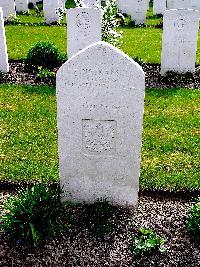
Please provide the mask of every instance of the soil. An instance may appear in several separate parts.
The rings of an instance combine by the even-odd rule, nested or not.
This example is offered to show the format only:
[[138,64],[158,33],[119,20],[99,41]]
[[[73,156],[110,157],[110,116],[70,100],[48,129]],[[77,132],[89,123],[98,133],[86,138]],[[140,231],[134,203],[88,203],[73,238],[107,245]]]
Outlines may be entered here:
[[[105,237],[104,240],[96,237],[88,228],[81,223],[81,217],[85,210],[85,206],[83,205],[74,211],[76,222],[74,227],[71,232],[56,239],[49,241],[42,247],[35,249],[25,246],[21,246],[9,243],[3,236],[0,236],[0,266],[4,267],[13,266],[32,266],[37,267],[48,266],[64,267],[62,266],[73,267],[79,266],[98,267],[136,267],[148,267],[154,266],[163,267],[196,267],[200,266],[200,251],[197,243],[190,239],[185,227],[185,222],[188,210],[192,205],[194,200],[193,196],[188,197],[175,197],[159,196],[155,194],[147,195],[140,193],[138,208],[135,210],[130,210],[119,208],[113,219],[116,226],[114,233]],[[164,254],[157,252],[135,256],[130,249],[131,240],[130,236],[133,226],[136,228],[146,227],[151,228],[159,235],[163,237],[166,241],[165,246],[168,251]],[[0,203],[4,201],[10,193],[3,191],[0,199]],[[0,209],[2,210],[1,204]]]
[[[178,75],[176,76],[172,74],[166,77],[162,77],[160,74],[160,64],[141,64],[144,70],[146,75],[146,88],[183,88],[200,89],[200,66],[197,66],[194,74],[190,76],[191,75]],[[3,74],[0,78],[0,83],[12,83],[17,84],[38,85],[55,85],[55,80],[42,81],[38,77],[36,71],[32,71],[28,70],[23,62],[16,62],[10,62],[10,70],[8,74]],[[52,71],[56,72],[58,68]]]

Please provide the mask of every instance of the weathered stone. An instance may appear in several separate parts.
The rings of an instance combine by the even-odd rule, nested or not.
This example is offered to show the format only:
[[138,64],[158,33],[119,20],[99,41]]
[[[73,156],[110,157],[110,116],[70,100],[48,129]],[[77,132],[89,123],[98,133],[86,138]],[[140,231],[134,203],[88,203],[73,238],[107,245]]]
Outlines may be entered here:
[[60,23],[60,19],[57,13],[56,14],[56,9],[60,6],[60,2],[59,1],[61,0],[43,0],[43,7],[45,22],[48,24],[56,23]]
[[16,7],[16,11],[19,12],[28,12],[29,11],[28,6],[28,0],[15,0]]
[[69,58],[81,50],[95,42],[101,41],[101,12],[99,9],[93,8],[73,8],[75,9],[71,9],[67,10],[67,36],[68,34],[67,43],[68,51],[67,53]]
[[141,67],[129,57],[119,50],[111,45],[104,42],[98,42],[86,48],[67,61],[59,70],[57,74],[57,97],[58,129],[59,162],[61,185],[65,191],[70,193],[63,198],[90,203],[94,202],[98,198],[105,198],[116,204],[125,205],[137,205],[139,183],[140,161],[142,138],[143,110],[144,102],[145,80],[144,73]]
[[195,10],[181,9],[174,9],[165,11],[164,16],[163,34],[162,47],[161,74],[164,75],[168,71],[172,71],[180,73],[194,72],[195,68],[196,55],[199,24],[199,12]]
[[15,18],[16,17],[15,4],[14,0],[0,0],[0,7],[2,7],[3,12],[4,20],[7,20],[12,14]]
[[131,1],[129,0],[128,5],[129,3],[128,12],[128,13],[131,17],[132,21],[134,21],[136,25],[145,24],[146,22],[146,17],[148,8],[147,1],[145,0],[133,0]]
[[187,8],[191,8],[191,0],[167,0],[167,7],[168,9],[172,9]]
[[8,58],[7,49],[6,40],[4,24],[3,11],[1,7],[0,8],[0,71],[4,72],[5,73],[9,71]]
[[159,15],[159,14],[163,15],[166,9],[166,0],[154,0],[153,5],[153,14],[155,15]]
[[84,0],[85,5],[88,7],[96,7],[101,6],[101,1],[99,0]]

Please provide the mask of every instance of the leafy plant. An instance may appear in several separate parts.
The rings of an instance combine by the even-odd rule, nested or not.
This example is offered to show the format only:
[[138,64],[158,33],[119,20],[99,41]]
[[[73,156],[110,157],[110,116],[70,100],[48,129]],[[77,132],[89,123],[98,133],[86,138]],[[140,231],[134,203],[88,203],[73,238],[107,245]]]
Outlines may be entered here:
[[38,67],[38,70],[37,77],[39,81],[47,83],[55,83],[56,77],[56,73],[46,68]]
[[5,213],[2,218],[2,222],[0,225],[0,229],[4,230],[7,238],[14,240],[18,243],[22,243],[26,242],[35,246],[41,244],[44,240],[53,236],[61,233],[69,229],[71,225],[73,217],[70,211],[70,205],[66,206],[63,205],[60,200],[61,192],[59,188],[55,189],[52,189],[48,186],[44,184],[38,184],[29,189],[25,189],[19,190],[17,194],[8,198],[4,205]]
[[187,221],[186,222],[186,226],[189,233],[191,234],[192,238],[198,242],[200,242],[200,196],[197,200],[197,201],[191,208],[188,213]]
[[151,252],[157,250],[161,252],[162,253],[166,252],[166,248],[163,245],[165,241],[165,240],[157,235],[153,230],[145,228],[142,228],[138,230],[140,231],[135,232],[131,237],[132,240],[131,249],[136,255],[139,255],[144,253]]
[[116,209],[116,208],[109,203],[106,199],[98,199],[94,204],[90,204],[87,208],[84,215],[86,224],[88,225],[90,230],[98,237],[102,238],[106,236],[107,235],[112,233],[114,229],[114,225],[112,221],[112,218],[115,213]]
[[10,14],[7,18],[5,22],[4,21],[5,25],[17,25],[21,23],[20,19],[19,18],[14,15],[16,14]]
[[52,69],[60,65],[63,60],[64,60],[64,56],[60,51],[56,45],[52,43],[43,41],[39,41],[30,48],[27,54],[27,56],[25,62],[30,66],[41,66],[44,68]]

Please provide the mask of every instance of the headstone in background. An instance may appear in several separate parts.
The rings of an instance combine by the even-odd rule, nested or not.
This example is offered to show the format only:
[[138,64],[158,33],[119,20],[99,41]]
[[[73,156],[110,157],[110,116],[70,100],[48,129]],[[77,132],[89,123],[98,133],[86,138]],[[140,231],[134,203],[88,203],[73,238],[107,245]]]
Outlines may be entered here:
[[94,7],[101,6],[101,0],[84,0],[84,2],[87,6],[88,7]]
[[179,73],[194,72],[195,70],[196,55],[197,47],[198,34],[199,24],[199,12],[195,10],[181,9],[174,9],[165,11],[164,16],[163,26],[162,49],[161,74],[164,75],[169,71],[173,71]]
[[104,42],[98,42],[86,48],[67,61],[59,70],[57,74],[57,98],[59,162],[61,185],[65,191],[70,193],[64,199],[68,199],[92,203],[99,198],[104,198],[116,204],[136,206],[138,197],[140,162],[142,139],[143,112],[144,108],[145,76],[141,67],[129,57],[119,50],[111,45]]
[[9,70],[8,58],[7,49],[6,40],[4,24],[3,11],[1,7],[0,8],[0,71],[7,73]]
[[156,15],[161,15],[159,14],[163,15],[166,9],[166,0],[154,0],[153,3],[153,14]]
[[15,2],[14,0],[0,0],[0,7],[2,7],[4,19],[6,21],[11,15],[15,18],[16,17]]
[[134,21],[136,25],[145,24],[146,24],[146,19],[148,7],[147,2],[146,0],[133,0],[131,1],[129,0],[128,14],[131,16],[132,21]]
[[56,10],[59,6],[59,0],[43,0],[43,7],[45,22],[48,24],[56,23],[60,23],[60,19],[57,13],[56,14]]
[[101,41],[101,12],[99,9],[95,8],[75,8],[71,9],[67,9],[67,45],[68,49],[67,53],[69,58],[71,57],[81,50],[85,48],[93,43],[100,41]]
[[16,7],[16,11],[19,12],[28,12],[29,11],[28,6],[28,0],[15,0]]
[[167,0],[167,8],[170,9],[188,8],[186,9],[191,8],[191,0]]

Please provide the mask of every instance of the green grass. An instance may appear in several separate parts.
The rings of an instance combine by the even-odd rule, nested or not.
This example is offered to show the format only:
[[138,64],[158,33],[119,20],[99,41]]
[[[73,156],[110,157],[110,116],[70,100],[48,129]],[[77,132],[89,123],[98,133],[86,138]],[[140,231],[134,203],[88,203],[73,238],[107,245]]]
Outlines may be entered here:
[[[198,115],[200,92],[199,90],[180,89],[170,89],[160,90],[152,89],[146,91],[142,156],[140,186],[143,188],[189,189],[200,188],[200,180],[199,173],[200,169],[199,160],[200,147],[199,128],[200,124]],[[46,181],[58,181],[57,131],[56,126],[56,111],[55,88],[40,86],[35,87],[27,86],[5,85],[0,85],[1,100],[2,106],[1,110],[2,162],[1,180],[14,181],[31,181],[38,180],[42,178]]]

